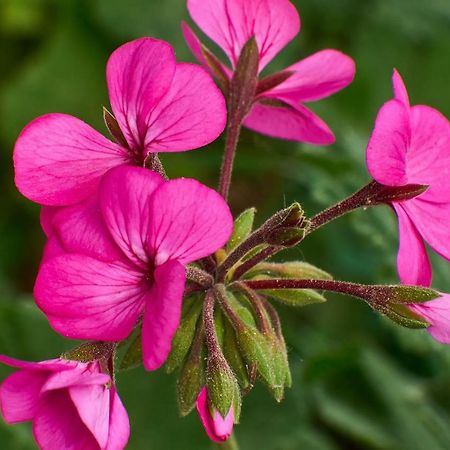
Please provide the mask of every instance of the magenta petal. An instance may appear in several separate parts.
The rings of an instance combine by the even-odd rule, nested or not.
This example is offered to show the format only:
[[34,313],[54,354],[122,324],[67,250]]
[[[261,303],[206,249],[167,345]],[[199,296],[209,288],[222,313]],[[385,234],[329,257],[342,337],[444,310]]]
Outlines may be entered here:
[[0,406],[2,414],[6,422],[10,424],[30,420],[33,418],[36,412],[42,387],[49,376],[49,372],[36,370],[20,370],[6,378],[0,386]]
[[102,175],[110,168],[127,162],[128,156],[123,148],[111,142],[89,126],[77,118],[62,114],[49,114],[33,120],[21,133],[16,143],[14,151],[15,182],[20,192],[29,199],[44,205],[66,205],[75,203],[85,198],[94,192]]
[[77,339],[93,339],[113,341],[118,341],[127,337],[132,330],[143,307],[145,294],[147,289],[143,281],[143,275],[131,266],[120,262],[107,263],[82,255],[71,254],[59,256],[43,263],[39,271],[34,290],[36,301],[39,306],[47,316],[52,327],[64,336]]
[[57,371],[61,371],[68,370],[72,369],[76,367],[78,363],[71,361],[61,359],[57,359],[47,360],[39,362],[31,362],[19,360],[4,355],[0,355],[0,363],[16,368],[30,370]]
[[53,231],[58,238],[61,245],[65,252],[72,253],[78,253],[93,257],[105,261],[115,261],[123,258],[123,254],[113,240],[104,222],[100,209],[97,195],[93,195],[85,201],[75,205],[59,209],[53,216],[52,223]]
[[394,186],[408,183],[406,156],[411,140],[411,134],[408,111],[403,104],[396,100],[391,100],[384,104],[378,113],[374,129],[368,144],[366,154],[366,160],[369,172],[375,180],[382,184]]
[[221,47],[235,66],[241,50],[250,37],[255,36],[260,54],[260,71],[264,68],[282,48],[286,46],[300,30],[300,18],[293,4],[287,0],[203,0],[188,0],[187,5],[190,15],[202,31]]
[[394,203],[393,206],[397,215],[399,223],[399,247],[397,259],[397,267],[400,279],[403,284],[427,286],[431,286],[432,275],[432,271],[428,255],[425,248],[422,238],[403,207],[401,203]]
[[150,113],[148,120],[148,130],[145,140],[145,152],[170,152],[192,150],[208,144],[216,139],[224,130],[227,115],[224,97],[212,79],[204,69],[192,64],[177,64],[171,87],[167,93]]
[[434,300],[419,304],[412,304],[408,306],[413,312],[421,316],[430,323],[428,331],[433,338],[439,342],[446,344],[450,344],[450,295],[446,294],[442,294],[442,296]]
[[130,426],[127,413],[119,397],[114,386],[110,387],[110,415],[108,443],[104,450],[122,450],[126,445],[129,439],[130,431]]
[[46,242],[43,250],[43,254],[41,260],[41,266],[45,262],[55,257],[66,253],[66,252],[61,243],[58,237],[53,234]]
[[171,349],[171,342],[180,322],[181,314],[181,307],[185,282],[185,269],[178,261],[169,261],[164,264],[156,268],[154,275],[155,281],[154,287],[147,297],[146,301],[142,334],[143,362],[146,370],[156,370],[166,361]]
[[353,60],[345,54],[335,50],[327,49],[318,52],[285,69],[288,71],[293,71],[293,74],[285,81],[273,89],[263,94],[265,96],[276,97],[281,95],[297,102],[301,101],[306,102],[321,99],[341,90],[350,84],[353,80],[355,73],[355,65]]
[[115,116],[131,148],[135,150],[141,150],[147,130],[147,122],[149,111],[155,107],[170,87],[175,70],[175,58],[173,50],[166,42],[146,37],[126,43],[114,51],[107,62],[107,81],[111,105]]
[[105,175],[100,188],[100,205],[104,220],[114,240],[128,258],[141,267],[146,267],[149,260],[149,256],[146,247],[146,241],[152,217],[150,213],[149,200],[158,186],[164,183],[163,178],[156,173],[143,168],[124,166],[110,171]]
[[450,203],[438,203],[430,202],[421,198],[416,198],[404,203],[404,208],[407,212],[409,216],[414,222],[415,226],[423,238],[433,249],[436,252],[448,260],[450,260]]
[[[190,27],[183,20],[182,25],[182,30],[184,38],[189,48],[194,56],[197,60],[210,74],[210,75],[214,76],[216,75],[212,72],[208,63],[202,52],[202,44],[200,40]],[[230,80],[232,76],[232,71],[228,67],[221,63],[221,70],[226,74]]]
[[90,386],[73,386],[68,389],[69,394],[75,406],[82,421],[90,432],[92,433],[101,449],[105,448],[108,441],[109,431],[110,391],[103,385],[94,385]]
[[48,206],[42,206],[40,213],[40,224],[46,236],[48,237],[53,234],[53,219],[55,215],[62,207]]
[[409,101],[409,97],[404,83],[403,80],[400,75],[396,69],[394,69],[392,77],[392,82],[394,94],[394,98],[404,104],[408,109],[410,105]]
[[108,374],[97,371],[93,372],[87,363],[82,363],[78,362],[76,367],[72,370],[57,371],[49,376],[42,390],[44,392],[55,390],[58,390],[74,386],[87,386],[104,385],[110,382],[111,378]]
[[54,450],[58,449],[71,450],[100,450],[99,446],[94,437],[82,422],[75,407],[66,390],[48,392],[42,400],[37,413],[33,421],[33,432],[40,449],[45,450]]
[[233,425],[234,417],[233,410],[231,407],[225,419],[221,417],[218,411],[214,411],[214,418],[212,418],[208,404],[207,388],[203,387],[198,396],[196,402],[196,408],[203,426],[209,438],[213,441],[218,443],[222,443],[230,437],[233,429]]
[[334,135],[325,123],[316,115],[306,107],[291,101],[287,99],[283,99],[283,105],[276,103],[272,104],[268,103],[255,103],[244,122],[245,126],[252,130],[272,137],[301,142],[319,145],[327,145],[332,144],[335,140]]
[[449,178],[450,156],[450,123],[440,112],[432,108],[425,106],[414,106],[410,109],[411,125],[411,140],[410,147],[407,154],[407,167],[408,181],[412,183],[427,184],[430,186],[423,197],[431,201],[445,201],[450,202],[450,187]]
[[148,242],[148,246],[155,256],[156,265],[162,264],[170,259],[185,264],[209,255],[223,246],[229,238],[233,227],[233,221],[229,207],[220,195],[215,191],[192,179],[175,179],[163,184],[156,190],[151,199],[149,216],[152,218]]

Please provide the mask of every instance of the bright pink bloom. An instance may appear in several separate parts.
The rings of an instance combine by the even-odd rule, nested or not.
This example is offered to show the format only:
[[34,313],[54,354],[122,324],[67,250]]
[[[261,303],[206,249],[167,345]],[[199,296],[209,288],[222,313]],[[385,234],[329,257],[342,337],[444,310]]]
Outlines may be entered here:
[[414,313],[422,317],[431,324],[430,325],[427,330],[434,339],[444,344],[450,344],[450,294],[442,294],[442,296],[434,300],[419,304],[412,304],[408,306]]
[[196,407],[203,426],[209,438],[215,442],[221,443],[227,440],[231,435],[233,430],[234,418],[233,408],[232,406],[224,419],[216,409],[212,414],[208,402],[207,388],[203,387],[197,398]]
[[429,186],[426,192],[410,200],[391,203],[398,216],[400,241],[397,263],[398,270],[402,283],[430,286],[432,273],[424,241],[443,257],[450,261],[450,122],[436,110],[427,106],[410,106],[407,91],[399,74],[395,70],[393,75],[394,99],[387,102],[379,111],[373,132],[368,145],[366,157],[369,171],[375,180],[382,184],[390,186],[399,186],[409,184],[420,184]]
[[91,197],[84,204],[63,208],[56,212],[51,219],[53,234],[35,284],[35,297],[38,305],[46,314],[53,328],[63,335],[71,338],[110,341],[120,341],[127,337],[142,317],[142,336],[144,366],[149,370],[158,368],[165,360],[170,351],[172,338],[179,324],[185,280],[185,265],[211,254],[225,244],[231,234],[233,223],[229,207],[218,193],[192,179],[177,179],[166,181],[153,171],[137,167],[121,166],[109,171],[102,179],[97,200]]
[[195,149],[210,143],[218,137],[223,130],[226,122],[226,106],[222,95],[204,69],[191,64],[177,63],[171,46],[165,42],[149,38],[143,38],[125,44],[113,52],[107,64],[107,81],[111,106],[125,140],[121,143],[114,143],[104,137],[81,120],[65,114],[48,114],[34,120],[23,130],[16,143],[14,151],[15,178],[16,184],[21,193],[30,199],[43,205],[70,205],[85,199],[96,191],[101,176],[109,169],[122,164],[142,165],[149,153],[183,151]]
[[11,424],[32,420],[34,436],[41,450],[77,450],[81,449],[92,450],[121,450],[126,446],[129,436],[129,420],[125,409],[108,374],[102,373],[98,362],[86,363],[57,359],[35,363],[16,360],[5,356],[0,356],[0,362],[20,370],[9,376],[0,386],[0,408],[5,421]]
[[[355,69],[353,60],[339,51],[327,49],[316,53],[288,67],[285,71],[293,72],[286,80],[277,85],[263,89],[261,84],[253,107],[245,120],[244,125],[252,130],[274,137],[316,144],[330,144],[334,142],[334,135],[325,123],[302,103],[322,99],[346,87],[353,80]],[[295,8],[289,0],[187,0],[187,7],[193,20],[207,36],[220,46],[228,57],[233,69],[235,68],[241,51],[244,45],[253,35],[256,39],[260,55],[259,68],[260,72],[300,31],[300,18]],[[183,31],[185,39],[195,57],[208,69],[208,64],[202,52],[201,42],[191,29],[183,22]],[[230,78],[233,71],[222,64],[223,72]]]

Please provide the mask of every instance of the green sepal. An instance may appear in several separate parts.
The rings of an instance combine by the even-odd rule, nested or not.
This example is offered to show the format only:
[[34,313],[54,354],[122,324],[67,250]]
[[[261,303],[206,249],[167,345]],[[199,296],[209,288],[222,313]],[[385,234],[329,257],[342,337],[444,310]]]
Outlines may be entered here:
[[229,253],[241,243],[249,236],[252,231],[256,209],[254,208],[249,208],[241,213],[235,220],[234,225],[233,232],[228,243],[227,242],[226,251]]
[[383,312],[387,317],[396,323],[406,328],[419,329],[427,328],[430,324],[418,315],[412,312],[406,305],[400,304],[390,304],[388,310]]
[[429,288],[414,286],[410,286],[396,285],[394,286],[380,286],[380,290],[387,289],[388,291],[386,295],[388,303],[402,304],[423,303],[437,298],[441,295],[439,292]]
[[126,370],[131,369],[137,367],[142,364],[142,338],[141,331],[139,328],[139,331],[135,333],[136,334],[130,338],[130,343],[121,360],[119,368],[121,370]]
[[165,369],[167,373],[170,373],[180,366],[188,353],[195,335],[196,327],[203,305],[201,294],[197,294],[185,299],[183,303],[182,319],[181,320],[180,325],[172,341],[172,349],[166,362]]

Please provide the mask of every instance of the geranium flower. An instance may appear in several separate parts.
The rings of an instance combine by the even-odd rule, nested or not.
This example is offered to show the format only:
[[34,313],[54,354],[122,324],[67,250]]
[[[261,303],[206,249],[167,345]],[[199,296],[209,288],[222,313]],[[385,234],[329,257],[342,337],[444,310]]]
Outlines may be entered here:
[[47,316],[52,327],[61,334],[70,338],[109,341],[121,341],[129,335],[138,322],[142,319],[142,341],[144,365],[148,370],[156,369],[164,362],[170,351],[171,341],[180,321],[182,299],[185,283],[185,265],[212,253],[225,244],[231,234],[233,223],[229,207],[218,193],[192,179],[177,179],[165,182],[157,173],[143,168],[120,166],[109,171],[102,179],[97,202],[93,197],[83,204],[59,209],[52,219],[53,237],[49,242],[53,249],[47,253],[40,268],[34,290],[37,303]]
[[149,38],[143,38],[125,44],[114,51],[108,61],[106,75],[111,106],[118,124],[116,131],[118,143],[111,142],[81,120],[66,114],[48,114],[33,120],[21,133],[16,143],[14,151],[15,181],[20,192],[28,198],[43,205],[65,206],[79,202],[95,192],[102,175],[111,168],[123,164],[142,166],[150,153],[192,150],[208,144],[217,138],[223,130],[226,122],[226,106],[222,95],[208,74],[200,67],[190,64],[176,63],[173,49],[166,42]]
[[[244,121],[245,126],[255,131],[274,137],[315,144],[330,144],[334,142],[334,135],[325,123],[303,104],[327,97],[349,85],[354,78],[355,68],[353,60],[339,51],[327,49],[316,53],[288,67],[284,71],[260,80],[254,105]],[[190,15],[199,28],[223,50],[231,63],[231,71],[226,65],[219,62],[224,77],[231,78],[243,46],[253,35],[256,39],[259,51],[259,73],[300,31],[300,18],[294,6],[287,0],[188,0],[187,5]],[[191,29],[183,22],[183,31],[186,42],[197,59],[208,69],[209,63],[203,51],[201,42]]]
[[20,369],[8,377],[0,386],[0,405],[2,414],[6,422],[11,424],[21,422],[32,421],[34,436],[41,450],[77,449],[102,450],[121,450],[126,446],[129,436],[129,420],[125,409],[108,374],[102,373],[99,362],[84,363],[57,359],[34,363],[21,361],[0,355],[0,363]]
[[213,441],[218,443],[222,443],[228,439],[232,435],[234,420],[234,414],[232,406],[224,419],[217,410],[211,411],[208,402],[207,388],[203,387],[198,396],[196,402],[196,408],[203,426],[209,438]]
[[427,286],[431,284],[432,272],[424,241],[428,244],[439,254],[450,261],[450,123],[440,112],[427,106],[410,106],[407,91],[399,74],[395,70],[393,76],[394,99],[387,102],[379,111],[373,132],[367,147],[367,164],[369,172],[375,180],[384,185],[395,186],[414,184],[429,185],[428,189],[422,194],[409,200],[390,203],[398,216],[400,241],[397,262],[398,271],[402,283]]

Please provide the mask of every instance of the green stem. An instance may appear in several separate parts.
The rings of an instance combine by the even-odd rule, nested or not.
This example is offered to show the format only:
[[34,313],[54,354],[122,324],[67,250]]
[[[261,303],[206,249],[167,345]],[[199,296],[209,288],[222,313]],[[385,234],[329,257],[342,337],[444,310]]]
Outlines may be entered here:
[[226,450],[239,450],[239,447],[235,434],[232,434],[230,438],[226,441],[224,443],[218,444],[220,443],[215,443],[213,444],[215,449]]

